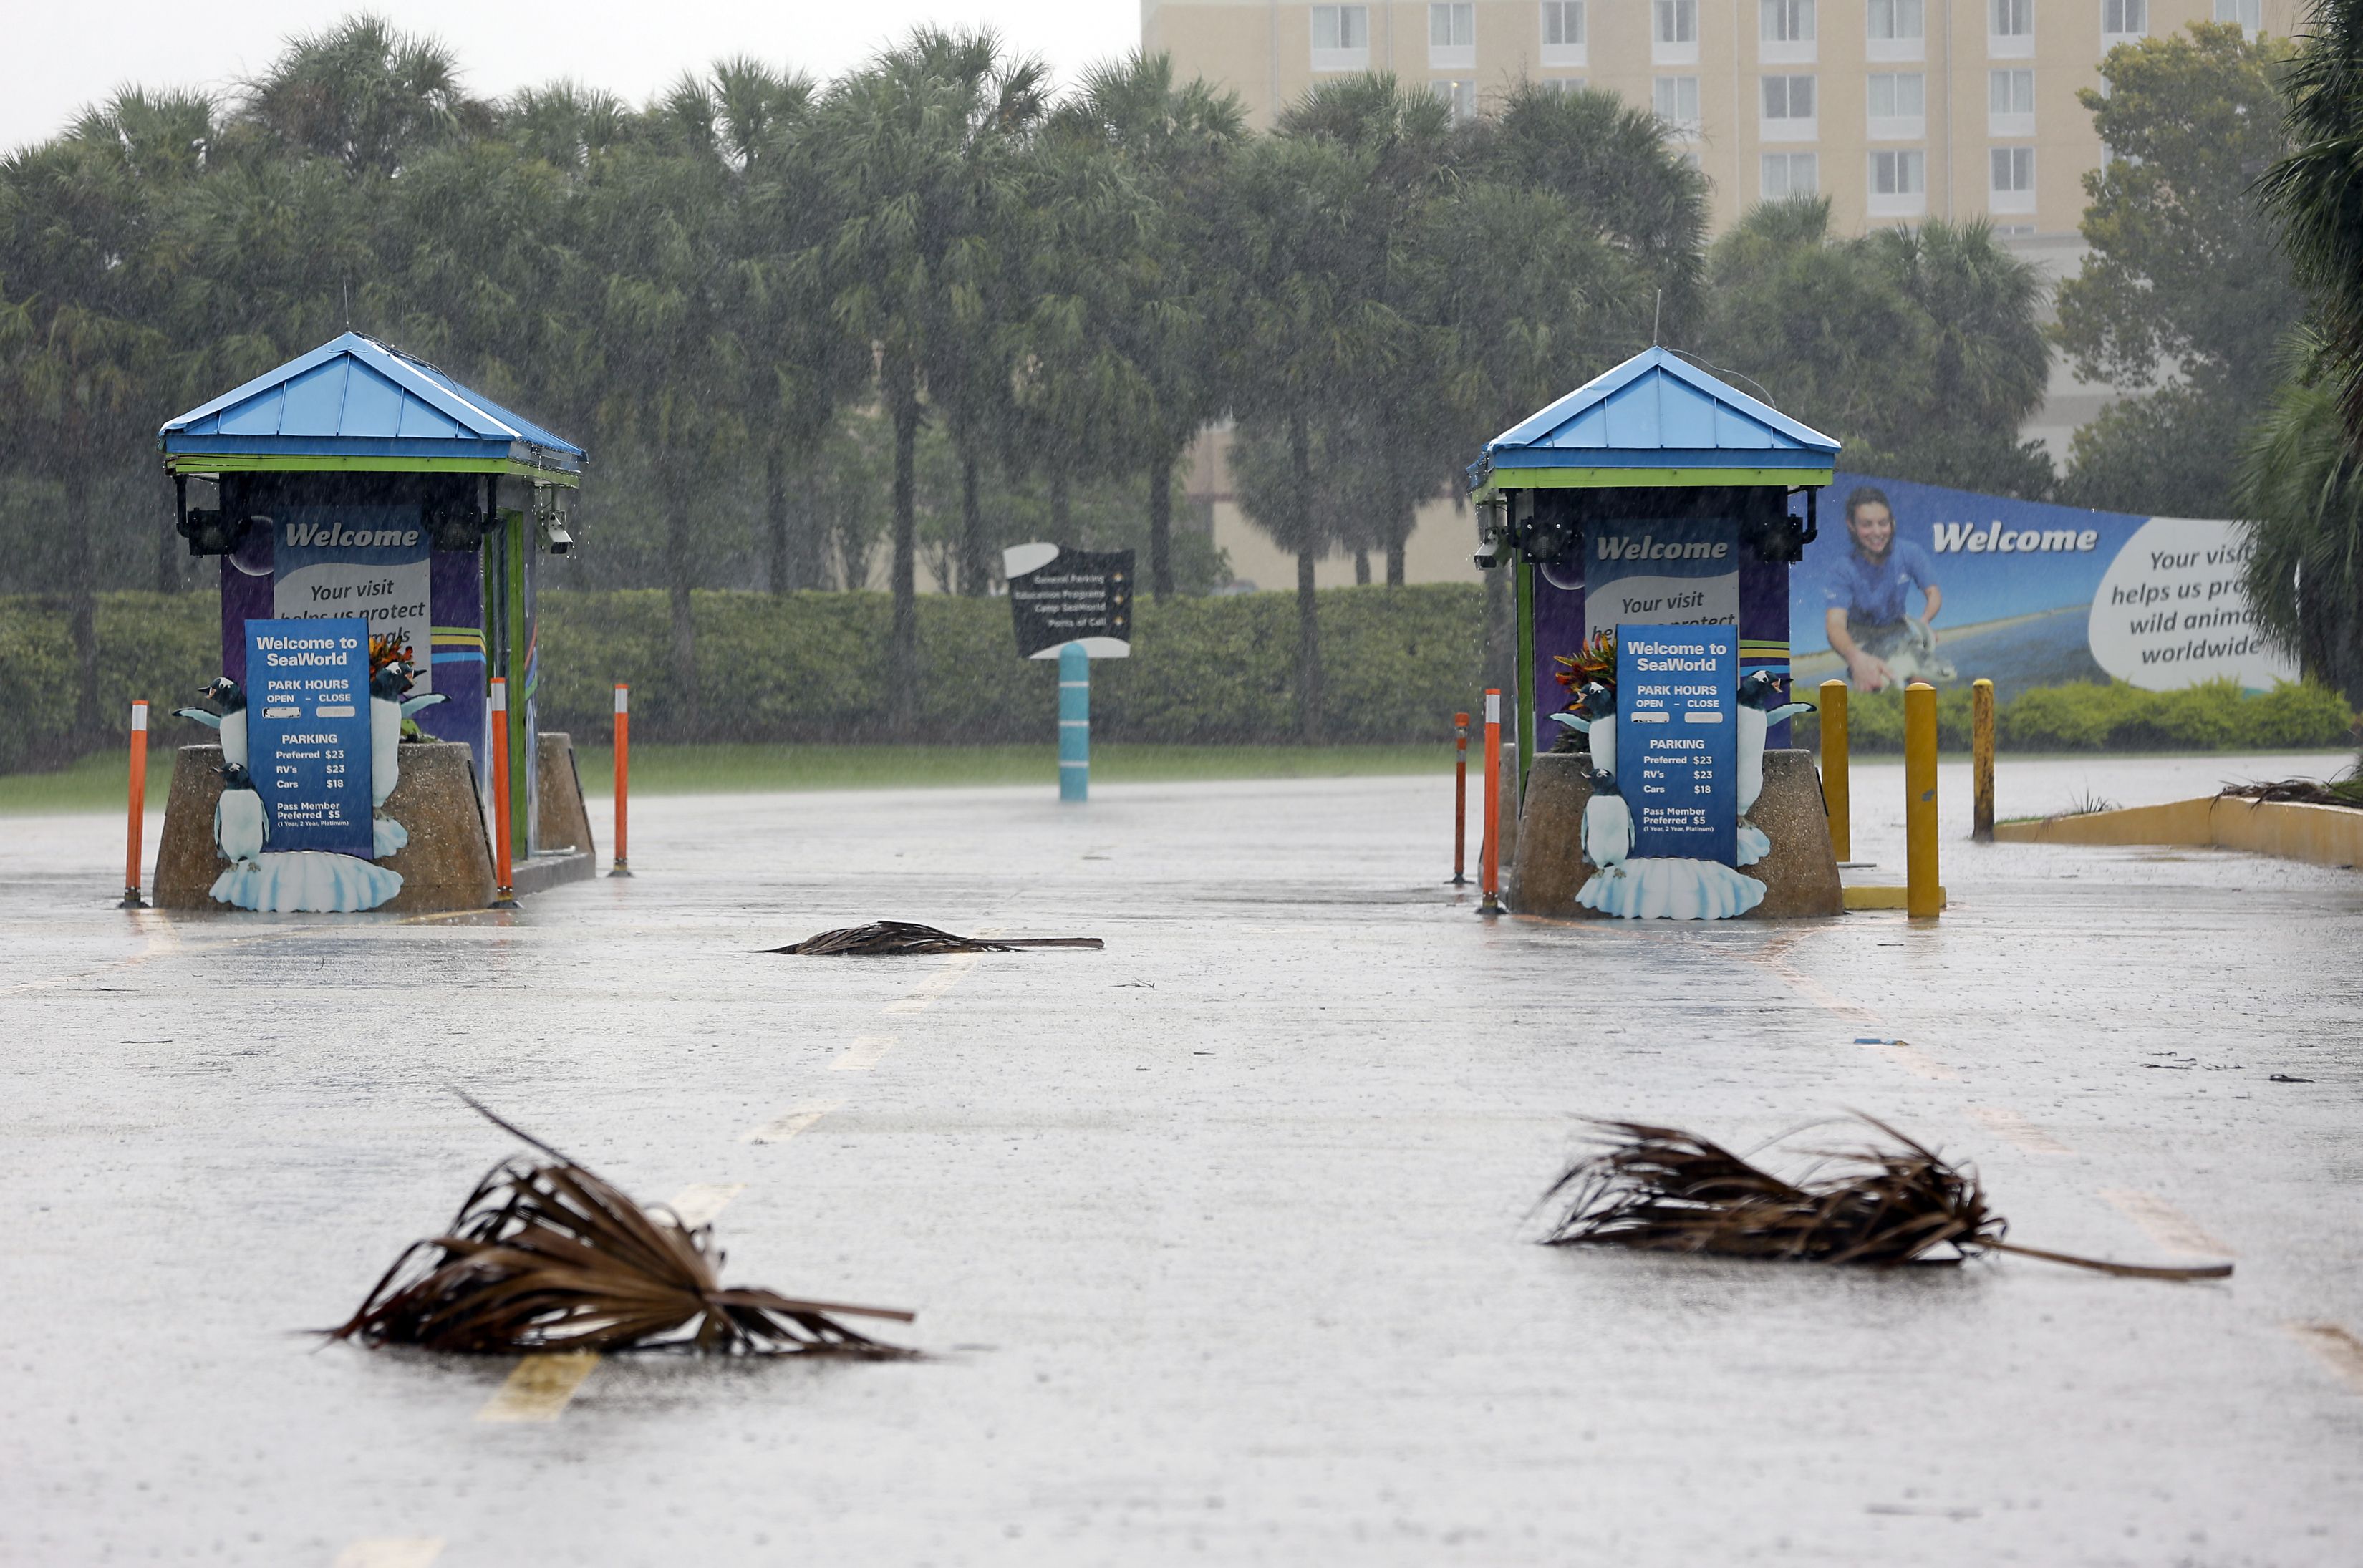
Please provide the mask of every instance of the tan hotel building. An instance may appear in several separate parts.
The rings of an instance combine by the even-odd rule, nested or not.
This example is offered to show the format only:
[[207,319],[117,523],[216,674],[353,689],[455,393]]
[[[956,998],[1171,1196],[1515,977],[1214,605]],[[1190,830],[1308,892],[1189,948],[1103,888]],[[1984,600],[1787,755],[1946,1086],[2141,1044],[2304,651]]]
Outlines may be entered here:
[[[1711,226],[1720,232],[1760,199],[1803,193],[1827,195],[1839,233],[1936,218],[1989,217],[2014,248],[2058,279],[2080,266],[2081,177],[2102,161],[2102,145],[2077,92],[2098,84],[2100,60],[2114,45],[2213,19],[2288,37],[2301,21],[2297,0],[1442,0],[1438,3],[1312,5],[1279,0],[1142,0],[1143,49],[1170,52],[1181,77],[1200,76],[1236,90],[1259,128],[1318,82],[1373,70],[1427,85],[1462,115],[1477,115],[1522,81],[1591,86],[1655,109],[1712,183]],[[1292,567],[1237,512],[1224,483],[1221,441],[1201,441],[1191,491],[1240,578],[1271,588],[1293,581]],[[1412,581],[1472,578],[1467,517],[1443,498],[1422,508],[1406,562]],[[2025,432],[2064,459],[2073,430],[2098,414],[2113,392],[2078,382],[2059,362],[2047,406]],[[1318,569],[1323,585],[1352,581],[1351,562],[1334,556]]]
[[1308,5],[1268,0],[1142,0],[1143,47],[1172,53],[1178,71],[1233,87],[1260,127],[1319,81],[1370,70],[1425,83],[1470,115],[1521,81],[1590,85],[1654,109],[1678,135],[1714,185],[1714,224],[1719,231],[1758,200],[1806,191],[1828,195],[1840,231],[1937,217],[1987,216],[2012,234],[2072,234],[2085,203],[2080,177],[2101,161],[2101,146],[2077,91],[2096,85],[2101,57],[2116,43],[2178,31],[2192,20],[2227,21],[2287,36],[2298,23],[2296,0],[1453,0],[1434,4]]

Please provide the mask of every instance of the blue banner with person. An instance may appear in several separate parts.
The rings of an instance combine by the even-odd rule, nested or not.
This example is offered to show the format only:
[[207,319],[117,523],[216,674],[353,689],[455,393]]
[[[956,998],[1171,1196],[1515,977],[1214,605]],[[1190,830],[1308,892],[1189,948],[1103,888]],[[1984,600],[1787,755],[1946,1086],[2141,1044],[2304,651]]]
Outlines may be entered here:
[[2226,678],[2254,690],[2296,677],[2294,663],[2265,647],[2240,582],[2249,547],[2234,521],[2137,516],[2009,499],[1840,471],[1822,500],[1819,536],[1791,574],[1792,668],[1801,690],[1834,676],[1864,692],[1924,679],[1941,687],[1989,678],[2002,694],[2033,687],[2117,679],[2161,690]]

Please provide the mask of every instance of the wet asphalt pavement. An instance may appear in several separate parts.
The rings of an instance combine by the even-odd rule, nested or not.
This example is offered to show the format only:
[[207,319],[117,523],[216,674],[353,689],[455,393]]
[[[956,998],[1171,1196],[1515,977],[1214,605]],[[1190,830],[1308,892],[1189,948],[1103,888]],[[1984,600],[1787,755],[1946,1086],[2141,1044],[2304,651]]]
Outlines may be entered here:
[[[646,799],[632,823],[636,878],[566,887],[506,917],[168,917],[107,908],[122,827],[99,817],[0,821],[0,1562],[321,1564],[1515,1563],[2349,1564],[2363,1561],[2362,875],[2204,851],[1968,845],[1965,772],[1947,768],[1946,918],[1631,928],[1475,919],[1449,888],[1448,778],[1127,786],[1064,810],[1043,790]],[[911,1363],[791,1364],[611,1357],[571,1387],[512,1382],[516,1363],[319,1347],[300,1331],[340,1320],[407,1241],[434,1231],[509,1143],[446,1088],[460,1086],[637,1193],[714,1212],[731,1281],[917,1309]],[[1559,1251],[1535,1245],[1532,1207],[1593,1113],[1675,1121],[1742,1146],[1846,1107],[1876,1113],[1977,1165],[2016,1240],[2136,1260],[2237,1259],[2234,1280],[2195,1286],[2108,1278],[2014,1258],[1897,1275]],[[2206,792],[2219,778],[2324,770],[2312,758],[2004,764],[2002,814]],[[749,951],[878,915],[1014,934],[1101,934],[1108,950],[888,961],[789,958]],[[1901,768],[1858,767],[1857,855],[1901,868]]]

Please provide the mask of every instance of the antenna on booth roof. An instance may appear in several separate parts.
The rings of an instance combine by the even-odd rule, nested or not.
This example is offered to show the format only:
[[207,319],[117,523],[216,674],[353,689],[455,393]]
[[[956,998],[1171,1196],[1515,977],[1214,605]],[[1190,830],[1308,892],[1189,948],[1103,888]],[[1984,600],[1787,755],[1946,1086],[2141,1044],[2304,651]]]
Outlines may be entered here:
[[1660,328],[1662,311],[1662,287],[1656,291],[1653,311],[1652,343],[1653,348],[1660,346]]

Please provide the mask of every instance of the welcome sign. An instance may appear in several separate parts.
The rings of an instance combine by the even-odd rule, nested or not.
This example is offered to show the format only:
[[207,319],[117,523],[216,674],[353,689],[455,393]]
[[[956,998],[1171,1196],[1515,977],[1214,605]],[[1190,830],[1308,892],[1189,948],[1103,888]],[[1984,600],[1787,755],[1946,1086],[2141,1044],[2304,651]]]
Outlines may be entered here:
[[[2114,679],[2161,691],[2227,677],[2254,690],[2298,676],[2293,662],[2266,648],[2241,582],[2249,550],[2242,527],[2233,521],[2140,516],[2038,503],[1842,472],[1821,498],[1818,537],[1791,576],[1792,670],[1801,690],[1834,675],[1863,687],[1861,660],[1846,660],[1832,643],[1834,626],[1861,651],[1877,648],[1894,683],[1925,679],[1941,687],[1990,678],[2003,695],[2032,687]],[[1892,519],[1892,539],[1882,556],[1867,548],[1864,517]],[[1925,629],[1911,624],[1925,617],[1929,585],[1936,590],[1936,616]]]
[[1634,823],[1630,856],[1711,860],[1731,867],[1736,860],[1736,700],[1738,651],[1736,627],[1687,624],[1623,625],[1615,629],[1617,683],[1617,778]]
[[319,850],[370,857],[372,850],[371,709],[367,623],[357,618],[250,620],[246,623],[250,774],[264,806],[271,851]]
[[414,695],[433,690],[428,540],[417,505],[291,507],[274,514],[273,613],[282,620],[357,617],[366,622],[372,635],[397,635],[415,654]]
[[1590,525],[1585,534],[1584,587],[1585,640],[1625,624],[1668,625],[1737,625],[1739,614],[1739,566],[1736,524],[1729,519],[1605,520]]

